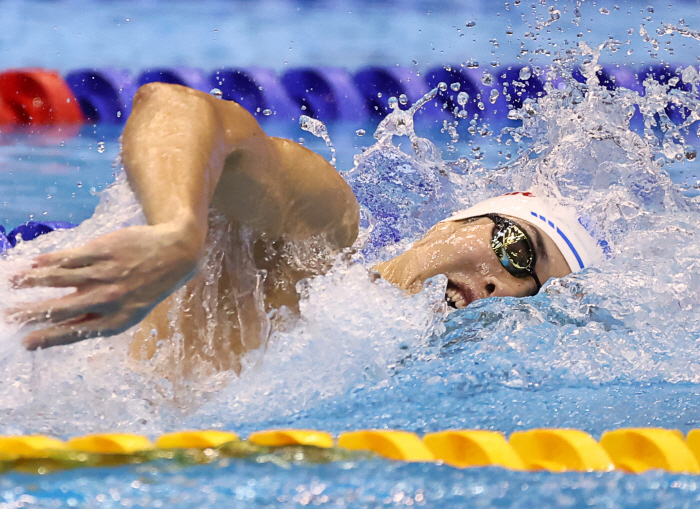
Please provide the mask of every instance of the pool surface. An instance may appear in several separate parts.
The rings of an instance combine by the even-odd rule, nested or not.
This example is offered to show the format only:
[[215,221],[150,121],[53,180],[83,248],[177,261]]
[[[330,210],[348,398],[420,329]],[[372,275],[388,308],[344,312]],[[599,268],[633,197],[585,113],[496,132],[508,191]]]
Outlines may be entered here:
[[[241,435],[268,428],[312,428],[337,433],[364,428],[399,429],[423,433],[448,429],[491,429],[507,433],[539,427],[573,427],[599,437],[606,430],[629,426],[676,428],[685,433],[700,426],[700,271],[700,203],[698,197],[698,38],[683,28],[700,30],[692,1],[657,8],[634,2],[564,5],[513,1],[500,4],[479,3],[469,12],[457,2],[332,2],[141,3],[84,1],[78,9],[65,2],[2,2],[0,68],[46,66],[65,74],[78,68],[124,67],[134,74],[151,67],[193,66],[210,72],[223,66],[259,66],[280,73],[291,67],[341,65],[353,72],[367,65],[402,66],[420,73],[435,66],[462,64],[495,74],[508,65],[560,72],[546,96],[505,118],[460,118],[455,130],[427,115],[416,119],[415,135],[426,140],[417,153],[406,136],[373,139],[379,118],[327,123],[338,157],[337,167],[368,211],[363,220],[363,240],[350,260],[340,258],[330,273],[302,284],[301,318],[270,336],[265,352],[252,353],[240,379],[225,373],[187,384],[163,379],[152,364],[135,365],[125,359],[130,333],[32,353],[22,350],[18,324],[0,326],[0,430],[3,434],[44,433],[64,438],[95,432],[131,432],[154,436],[167,431],[206,428],[232,430]],[[286,464],[259,457],[192,466],[163,462],[32,475],[9,471],[0,478],[0,507],[291,507],[303,506],[362,507],[696,507],[700,497],[697,477],[664,473],[523,473],[494,468],[460,470],[441,464],[407,464],[380,459],[316,464],[302,460]],[[419,295],[408,297],[388,284],[367,279],[368,267],[406,247],[447,214],[501,192],[532,187],[574,205],[608,240],[611,256],[595,268],[549,283],[535,298],[489,298],[455,312],[444,307],[444,278],[435,277]],[[116,228],[143,223],[142,214],[117,164],[119,125],[83,125],[72,132],[43,129],[2,132],[0,149],[0,224],[9,229],[29,219],[80,222],[79,228],[52,233],[9,250],[0,261],[0,311],[15,303],[54,295],[48,290],[13,291],[6,278],[40,252],[77,245]],[[619,65],[637,69],[671,62],[683,77],[674,85],[649,82],[643,94],[599,86],[590,66],[598,59],[607,69]],[[288,119],[262,119],[268,133],[295,139],[330,159],[327,144]],[[522,73],[493,89],[518,87],[529,78]],[[589,84],[568,79],[581,64]],[[609,37],[620,42],[597,50]]]

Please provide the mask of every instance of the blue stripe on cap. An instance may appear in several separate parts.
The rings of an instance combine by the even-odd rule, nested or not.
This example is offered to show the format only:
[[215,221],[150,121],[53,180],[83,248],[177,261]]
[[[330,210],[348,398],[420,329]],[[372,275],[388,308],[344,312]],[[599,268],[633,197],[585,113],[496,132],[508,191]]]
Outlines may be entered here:
[[558,234],[562,237],[569,247],[573,253],[580,266],[581,269],[583,269],[584,265],[578,253],[570,241],[561,230],[557,227],[556,230]]
[[544,222],[548,223],[551,227],[556,229],[556,231],[562,238],[566,243],[571,250],[575,257],[581,269],[585,268],[582,260],[580,256],[575,248],[571,242],[561,230],[543,216],[531,211],[531,215],[537,218],[538,217]]

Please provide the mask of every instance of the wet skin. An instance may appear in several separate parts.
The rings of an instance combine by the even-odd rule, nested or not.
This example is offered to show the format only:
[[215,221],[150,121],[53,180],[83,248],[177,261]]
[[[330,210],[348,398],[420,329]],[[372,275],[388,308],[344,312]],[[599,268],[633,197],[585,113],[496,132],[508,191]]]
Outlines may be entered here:
[[[462,308],[476,300],[494,296],[524,297],[536,293],[536,285],[532,277],[517,278],[509,273],[501,264],[490,245],[494,224],[489,218],[480,218],[475,220],[442,222],[433,227],[424,238],[414,244],[411,249],[388,261],[378,264],[374,268],[385,279],[397,286],[412,293],[420,292],[426,280],[439,274],[444,274],[448,279],[446,299],[457,308]],[[511,218],[526,231],[534,243],[537,257],[535,271],[542,283],[552,277],[563,277],[572,272],[563,256],[552,240],[533,225],[519,219]]]

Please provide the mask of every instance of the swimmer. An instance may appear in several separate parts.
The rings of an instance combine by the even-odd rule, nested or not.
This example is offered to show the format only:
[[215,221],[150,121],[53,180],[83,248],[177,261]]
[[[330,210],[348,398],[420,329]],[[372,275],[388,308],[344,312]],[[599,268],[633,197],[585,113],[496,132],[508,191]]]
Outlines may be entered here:
[[[24,337],[24,346],[31,350],[121,333],[140,323],[131,345],[131,355],[137,359],[149,359],[172,338],[172,293],[186,285],[177,313],[187,357],[192,363],[207,362],[213,370],[240,370],[241,355],[261,345],[263,321],[255,305],[255,292],[261,292],[266,312],[281,307],[297,310],[296,283],[303,278],[324,273],[337,253],[353,244],[358,234],[359,205],[350,187],[324,158],[291,141],[267,136],[255,120],[242,106],[182,86],[152,83],[138,89],[123,135],[122,161],[130,185],[142,207],[148,224],[114,231],[77,248],[41,255],[34,260],[32,268],[12,278],[15,287],[73,287],[76,291],[62,298],[22,305],[9,312],[18,320],[42,326]],[[446,299],[452,307],[463,308],[475,300],[493,296],[525,297],[536,294],[548,279],[562,277],[595,261],[598,251],[592,238],[569,212],[529,193],[513,193],[483,202],[437,224],[405,253],[373,267],[382,278],[411,293],[419,292],[427,279],[442,273],[448,278]],[[235,263],[225,263],[218,281],[205,281],[198,269],[206,255],[211,222],[221,216],[227,221],[228,255]],[[202,354],[202,294],[213,289],[218,293],[219,325],[208,336],[209,352]],[[266,279],[251,281],[243,267],[247,263],[267,273]],[[294,252],[313,253],[300,263]],[[220,214],[212,217],[210,208]]]

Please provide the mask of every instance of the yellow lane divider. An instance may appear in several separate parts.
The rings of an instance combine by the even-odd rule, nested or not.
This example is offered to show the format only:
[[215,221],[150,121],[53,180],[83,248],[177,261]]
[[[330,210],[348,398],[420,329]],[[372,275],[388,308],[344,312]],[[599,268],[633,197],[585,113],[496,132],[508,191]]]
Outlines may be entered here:
[[523,460],[528,470],[547,470],[551,472],[580,471],[608,471],[614,468],[613,463],[603,447],[588,434],[582,431],[573,429],[537,429],[521,432],[514,432],[510,438],[510,443]]
[[525,464],[515,450],[506,440],[505,436],[501,433],[492,431],[472,430],[451,430],[427,434],[423,439],[424,443],[433,454],[437,460],[441,460],[449,465],[461,468],[484,466],[497,466],[514,470],[525,470]]
[[514,470],[562,472],[573,471],[609,471],[615,469],[637,474],[653,469],[677,473],[700,474],[700,429],[692,430],[686,438],[680,431],[657,428],[629,428],[604,432],[599,442],[585,432],[574,429],[536,429],[511,433],[508,441],[503,433],[480,430],[450,430],[427,434],[422,438],[411,432],[395,430],[359,430],[340,434],[336,440],[327,432],[313,430],[283,429],[254,432],[243,441],[235,433],[217,430],[183,431],[161,435],[153,443],[147,436],[131,434],[95,434],[71,438],[67,442],[41,435],[15,436],[0,436],[0,471],[15,470],[44,473],[54,470],[90,466],[106,466],[162,460],[173,460],[188,464],[205,463],[218,459],[235,458],[251,458],[258,462],[272,461],[286,466],[301,462],[357,461],[374,455],[405,462],[441,462],[457,468],[493,466]]
[[696,459],[685,441],[682,433],[678,430],[656,429],[622,429],[605,432],[601,438],[600,443],[610,456],[616,468],[633,473],[640,473],[652,469],[660,469],[676,473],[687,473],[696,474],[700,473],[700,468]]

